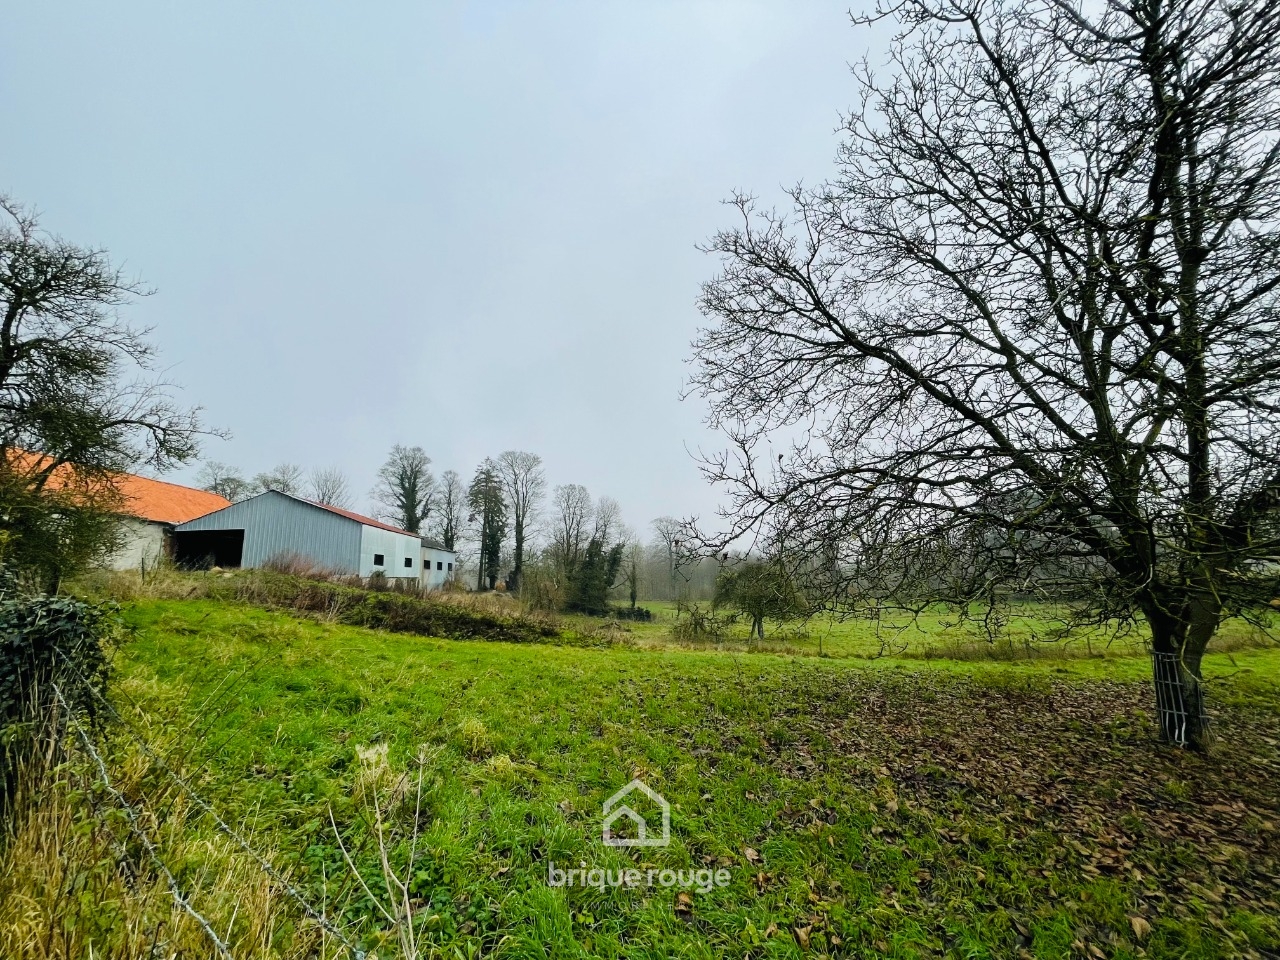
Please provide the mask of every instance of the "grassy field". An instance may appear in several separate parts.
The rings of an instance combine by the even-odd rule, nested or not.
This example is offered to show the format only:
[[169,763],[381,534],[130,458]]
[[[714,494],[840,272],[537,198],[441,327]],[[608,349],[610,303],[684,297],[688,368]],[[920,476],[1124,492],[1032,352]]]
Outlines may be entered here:
[[[930,608],[917,615],[888,610],[878,618],[866,616],[835,617],[823,614],[806,623],[768,624],[765,642],[750,639],[746,621],[730,626],[722,640],[676,641],[671,632],[680,615],[675,602],[650,601],[639,604],[655,613],[652,623],[621,622],[614,627],[626,640],[646,649],[728,649],[741,652],[770,652],[828,657],[985,660],[1068,659],[1102,657],[1132,657],[1145,652],[1142,630],[1099,627],[1079,628],[1063,636],[1063,617],[1044,604],[1012,605],[1000,621],[984,622],[978,609],[967,620],[942,607]],[[1211,649],[1222,653],[1276,644],[1276,633],[1240,619],[1227,620],[1214,639]],[[583,617],[581,623],[588,629],[598,629],[598,622]]]
[[[132,769],[133,798],[143,806],[163,795],[162,778],[131,744],[130,727],[187,774],[212,804],[380,957],[398,956],[388,924],[345,862],[340,839],[375,897],[383,891],[371,800],[385,813],[390,866],[408,863],[412,822],[422,830],[411,871],[411,908],[420,919],[425,956],[472,957],[1265,957],[1280,951],[1280,653],[1273,649],[1215,655],[1207,663],[1221,752],[1208,758],[1163,749],[1153,741],[1145,660],[1120,658],[992,663],[884,658],[865,661],[642,647],[663,644],[658,627],[643,626],[628,643],[600,647],[445,641],[338,626],[234,604],[196,601],[134,601],[124,611],[133,633],[118,657],[116,701],[126,721],[110,739],[113,770]],[[241,956],[308,955],[296,946],[337,956],[283,906],[272,924],[254,923],[244,898],[200,878],[218,839],[207,817],[189,811],[161,840],[179,858],[177,872]],[[671,803],[670,846],[612,848],[601,843],[602,803],[635,776]],[[725,871],[723,887],[613,887],[549,885],[550,868]],[[112,914],[109,903],[67,909],[58,923],[81,923]]]

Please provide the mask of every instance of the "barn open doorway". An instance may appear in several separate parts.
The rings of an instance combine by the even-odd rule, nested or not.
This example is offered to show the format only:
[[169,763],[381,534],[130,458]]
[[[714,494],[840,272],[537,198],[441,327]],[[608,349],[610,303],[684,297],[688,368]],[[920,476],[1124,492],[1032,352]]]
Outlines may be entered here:
[[239,568],[242,563],[243,546],[245,530],[177,531],[174,536],[174,560],[178,566],[189,569],[208,569],[212,567],[229,568]]

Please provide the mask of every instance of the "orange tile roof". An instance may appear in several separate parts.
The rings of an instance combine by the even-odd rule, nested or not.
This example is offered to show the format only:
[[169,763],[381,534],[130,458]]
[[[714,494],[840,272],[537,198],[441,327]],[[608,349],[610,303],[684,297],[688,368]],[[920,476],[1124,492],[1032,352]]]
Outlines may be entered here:
[[[149,521],[176,524],[185,522],[231,505],[230,501],[214,493],[167,482],[129,474],[117,474],[108,485],[121,498],[120,511],[130,516]],[[45,456],[24,451],[10,451],[11,461],[17,468],[26,472],[37,472],[49,462]],[[53,471],[46,486],[54,491],[69,486],[74,476],[74,466],[63,464]]]
[[117,488],[124,501],[124,511],[132,516],[151,521],[175,524],[183,523],[231,505],[231,501],[219,495],[206,491],[134,475],[121,475]]

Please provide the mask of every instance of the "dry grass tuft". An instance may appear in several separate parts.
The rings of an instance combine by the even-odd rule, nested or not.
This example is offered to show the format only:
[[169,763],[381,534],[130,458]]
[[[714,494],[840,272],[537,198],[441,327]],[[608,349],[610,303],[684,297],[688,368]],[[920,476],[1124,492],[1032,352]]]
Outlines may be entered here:
[[143,600],[203,599],[209,597],[223,580],[230,578],[231,573],[214,571],[190,572],[178,570],[170,564],[161,564],[144,572],[137,570],[115,570],[99,569],[90,571],[77,578],[73,586],[75,592],[96,599],[108,599],[124,602]]
[[[0,956],[41,960],[136,960],[143,957],[213,957],[218,953],[200,926],[176,904],[165,880],[130,833],[126,817],[99,784],[90,758],[71,750],[57,765],[42,757],[24,767],[20,792],[0,843]],[[141,813],[145,828],[196,909],[204,915],[238,960],[283,960],[337,956],[313,925],[303,923],[255,862],[220,834],[200,836],[187,821],[193,812],[178,791],[146,783],[148,765],[143,757],[133,752],[108,766],[114,784]]]

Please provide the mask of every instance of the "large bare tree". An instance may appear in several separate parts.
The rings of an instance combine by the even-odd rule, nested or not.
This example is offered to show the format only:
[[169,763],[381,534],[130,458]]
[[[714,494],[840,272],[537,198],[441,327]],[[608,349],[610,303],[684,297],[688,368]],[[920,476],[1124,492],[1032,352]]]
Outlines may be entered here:
[[245,499],[253,493],[253,484],[244,477],[238,468],[218,461],[211,460],[204,462],[196,476],[196,481],[201,488],[235,502]]
[[684,524],[678,519],[665,515],[651,520],[651,527],[654,533],[653,548],[665,568],[664,582],[666,586],[666,599],[674,599],[677,594],[677,580],[682,538],[687,537]]
[[111,545],[119,477],[144,466],[161,471],[193,458],[202,428],[197,412],[177,404],[168,385],[152,376],[156,358],[146,330],[130,327],[119,312],[146,290],[115,267],[106,252],[74,244],[44,232],[34,211],[0,195],[0,527],[6,535],[6,563],[39,571],[47,585]]
[[731,451],[707,462],[710,475],[732,488],[731,534],[772,525],[792,548],[821,550],[826,568],[844,570],[861,592],[900,597],[994,598],[1021,589],[1075,602],[1081,618],[1134,618],[1151,632],[1162,734],[1176,744],[1206,745],[1200,659],[1221,622],[1273,595],[1280,482],[1280,355],[1278,344],[1280,157],[1280,4],[1215,0],[1142,0],[1084,5],[1066,0],[904,0],[885,13],[899,24],[886,75],[855,69],[862,96],[844,123],[836,176],[815,188],[792,190],[790,212],[775,213],[739,196],[740,225],[712,239],[724,269],[704,290],[700,305],[713,324],[696,341],[697,387],[712,400],[712,418],[731,438]]
[[507,585],[508,591],[518,591],[523,566],[526,538],[531,525],[535,520],[546,489],[546,478],[539,455],[527,452],[510,450],[501,453],[496,462],[511,516],[513,541],[513,567]]
[[0,450],[38,451],[46,456],[45,466],[72,462],[83,472],[109,473],[146,466],[160,471],[188,461],[197,450],[197,436],[203,432],[196,412],[177,405],[171,397],[169,385],[143,376],[154,367],[155,353],[145,330],[128,326],[117,311],[148,291],[112,265],[106,251],[78,246],[44,232],[34,211],[0,194]]
[[458,541],[466,524],[469,510],[467,488],[458,473],[453,470],[447,470],[442,473],[437,488],[437,505],[433,529],[447,550],[453,551],[457,549]]
[[293,496],[301,496],[304,491],[305,471],[300,465],[288,462],[281,462],[269,470],[255,475],[252,486],[256,493],[273,490]]
[[599,540],[604,548],[612,547],[615,543],[623,539],[624,527],[621,515],[621,507],[616,499],[606,496],[600,496],[596,502],[594,509],[594,517],[592,527],[592,539]]
[[590,494],[585,487],[579,484],[564,484],[555,487],[552,495],[551,540],[551,552],[555,563],[564,572],[568,573],[573,571],[584,554],[591,537],[594,509]]
[[354,505],[354,499],[352,495],[349,482],[344,472],[338,467],[312,469],[308,479],[308,491],[310,498],[316,502],[341,509],[351,509]]
[[379,517],[398,524],[406,531],[418,534],[431,512],[435,490],[435,479],[430,470],[431,460],[420,446],[407,447],[397,444],[392,449],[387,459],[378,471],[376,484],[372,494]]

